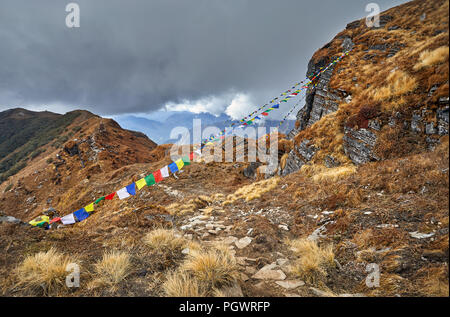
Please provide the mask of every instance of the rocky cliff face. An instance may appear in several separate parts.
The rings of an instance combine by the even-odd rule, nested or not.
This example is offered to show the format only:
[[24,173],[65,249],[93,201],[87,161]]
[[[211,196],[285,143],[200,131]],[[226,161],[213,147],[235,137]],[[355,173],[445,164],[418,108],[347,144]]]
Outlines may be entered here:
[[[286,161],[284,169],[280,169],[279,174],[287,175],[299,170],[304,164],[313,163],[323,165],[329,168],[335,167],[341,164],[337,157],[345,158],[340,160],[356,165],[401,156],[407,153],[433,150],[441,137],[448,134],[448,69],[448,31],[442,29],[444,25],[448,25],[448,19],[432,19],[445,5],[445,1],[431,1],[425,6],[416,0],[401,9],[394,8],[381,15],[379,28],[371,29],[367,28],[363,20],[352,22],[328,44],[314,54],[308,65],[308,74],[315,73],[343,51],[352,49],[351,54],[322,74],[315,83],[315,87],[308,90],[304,107],[298,112],[296,128],[289,133],[289,139],[295,140],[295,144]],[[340,144],[332,149],[319,140],[323,138],[320,134],[330,134],[329,139],[333,138],[333,131]],[[439,61],[421,66],[426,59],[425,55],[439,52],[444,52]],[[322,119],[327,116],[337,128],[332,131],[322,130],[324,124]],[[415,14],[413,8],[420,8]],[[409,20],[404,19],[406,15],[410,16]]]

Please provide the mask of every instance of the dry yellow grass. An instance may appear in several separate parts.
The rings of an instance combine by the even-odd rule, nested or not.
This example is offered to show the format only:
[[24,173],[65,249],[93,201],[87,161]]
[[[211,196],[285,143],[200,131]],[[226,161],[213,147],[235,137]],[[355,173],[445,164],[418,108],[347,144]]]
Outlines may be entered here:
[[157,251],[164,251],[173,252],[179,250],[186,245],[186,240],[180,237],[177,237],[174,230],[164,229],[155,229],[144,236],[143,240],[146,245],[153,249]]
[[131,265],[130,256],[128,253],[117,251],[104,252],[102,259],[94,265],[94,269],[96,274],[96,278],[90,283],[89,287],[93,288],[105,286],[110,287],[113,291],[120,282],[124,280],[131,272]]
[[284,153],[282,157],[281,156],[280,164],[280,168],[283,170],[285,168],[287,161],[287,159],[289,155],[289,153]]
[[333,248],[331,245],[324,247],[319,247],[316,242],[305,239],[298,239],[294,240],[290,240],[286,241],[287,244],[298,258],[290,267],[290,272],[309,283],[315,283],[322,280],[323,278],[327,276],[327,270],[335,266]]
[[195,212],[197,210],[205,207],[209,205],[216,199],[221,196],[214,196],[210,197],[203,195],[201,195],[194,199],[191,199],[185,203],[173,203],[166,207],[166,210],[172,215],[182,216],[183,215]]
[[395,71],[390,73],[386,80],[389,85],[374,89],[371,93],[371,97],[376,101],[383,101],[389,99],[393,97],[397,97],[408,93],[413,91],[417,87],[417,83],[416,79],[405,72],[400,70]]
[[66,276],[70,273],[66,271],[66,266],[74,261],[68,257],[52,248],[46,252],[40,252],[34,255],[26,257],[23,262],[19,265],[15,271],[16,282],[14,286],[16,288],[40,293],[41,290],[44,295],[52,294],[57,295],[65,288],[65,282]]
[[425,285],[424,291],[423,293],[429,296],[440,297],[449,297],[449,287],[448,278],[444,275],[442,276],[430,276],[426,281],[424,287]]
[[447,61],[449,57],[449,47],[447,46],[443,46],[431,51],[427,50],[421,53],[419,58],[419,62],[414,66],[414,70],[420,70],[423,68],[435,65]]
[[273,189],[277,186],[280,179],[279,177],[274,177],[269,179],[253,183],[249,185],[244,186],[240,188],[233,194],[227,196],[227,200],[223,204],[225,205],[234,203],[237,199],[245,199],[245,201],[249,201],[260,198],[263,194]]
[[205,297],[207,294],[206,290],[197,279],[192,276],[188,272],[182,271],[169,272],[166,282],[164,282],[163,287],[165,294],[170,297]]
[[166,207],[166,210],[172,215],[180,216],[195,212],[196,208],[196,205],[192,202],[190,202],[186,204],[175,203],[171,204],[170,205]]
[[210,250],[202,251],[193,250],[181,267],[181,270],[188,272],[201,283],[208,286],[208,288],[220,287],[226,285],[230,285],[238,278],[238,270],[235,258],[229,251],[226,246],[221,246]]
[[302,173],[303,173],[310,177],[316,182],[331,181],[333,182],[353,174],[356,172],[356,167],[353,165],[349,165],[341,166],[334,168],[328,168],[322,165],[314,164],[310,165],[303,165],[301,169]]

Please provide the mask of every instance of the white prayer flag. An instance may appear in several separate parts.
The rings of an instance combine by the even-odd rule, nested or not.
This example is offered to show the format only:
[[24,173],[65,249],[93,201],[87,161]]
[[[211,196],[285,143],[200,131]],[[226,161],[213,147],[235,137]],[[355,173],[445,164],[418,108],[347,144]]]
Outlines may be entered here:
[[160,169],[161,173],[161,175],[165,178],[169,177],[169,175],[168,166],[166,166]]
[[116,192],[120,200],[124,199],[130,197],[130,195],[127,190],[125,186],[124,188],[121,189]]
[[73,213],[70,214],[65,216],[61,218],[61,222],[65,225],[70,224],[74,224],[76,222],[74,217]]
[[199,150],[197,150],[193,153],[196,153],[200,158],[202,156],[200,148]]

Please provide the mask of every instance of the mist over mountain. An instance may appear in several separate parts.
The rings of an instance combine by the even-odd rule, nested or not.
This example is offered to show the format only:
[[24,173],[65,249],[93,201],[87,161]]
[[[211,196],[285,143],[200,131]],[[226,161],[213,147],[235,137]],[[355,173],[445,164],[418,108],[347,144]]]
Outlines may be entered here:
[[[124,115],[113,117],[124,129],[138,131],[145,134],[156,143],[161,144],[173,143],[182,137],[170,138],[171,132],[175,127],[182,127],[186,128],[190,131],[191,143],[193,136],[193,124],[194,120],[201,120],[201,126],[203,131],[206,127],[216,127],[222,130],[230,126],[234,121],[226,114],[215,116],[209,113],[201,113],[197,114],[186,111],[168,111],[164,112],[156,112],[145,117],[137,115]],[[295,120],[287,120],[278,130],[282,133],[287,134],[294,128]],[[266,120],[259,125],[266,127],[268,133],[271,127],[278,127],[280,121],[272,120]]]

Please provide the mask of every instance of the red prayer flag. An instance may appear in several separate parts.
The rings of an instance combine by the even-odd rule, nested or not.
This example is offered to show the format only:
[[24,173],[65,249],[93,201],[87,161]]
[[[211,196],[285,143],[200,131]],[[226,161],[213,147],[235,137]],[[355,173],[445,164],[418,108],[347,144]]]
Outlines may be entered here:
[[264,112],[263,111],[262,115],[267,116],[268,116],[268,113]]
[[55,217],[57,218],[52,218],[54,219],[50,220],[49,224],[53,224],[52,223],[61,221],[61,218],[59,217]]
[[153,175],[155,179],[156,183],[161,182],[163,179],[162,175],[160,170],[159,170],[155,172],[154,171]]
[[105,200],[112,200],[116,193],[115,191],[114,193],[110,194],[105,197]]
[[189,155],[189,158],[192,162],[194,159],[194,154],[192,151]]

